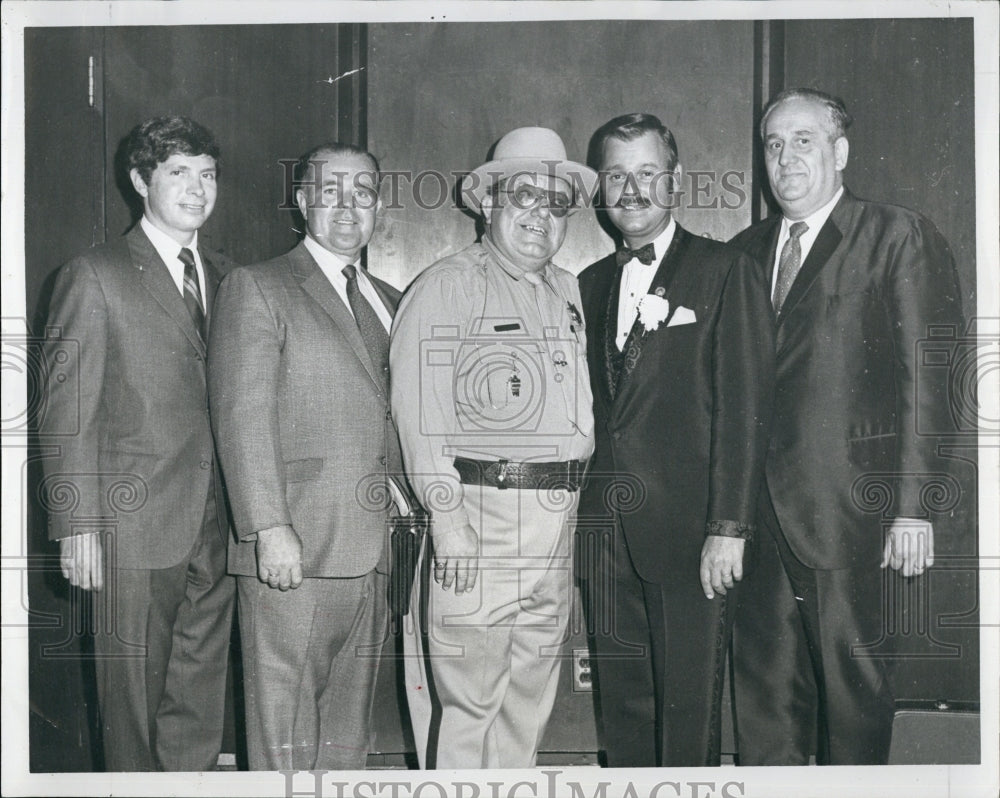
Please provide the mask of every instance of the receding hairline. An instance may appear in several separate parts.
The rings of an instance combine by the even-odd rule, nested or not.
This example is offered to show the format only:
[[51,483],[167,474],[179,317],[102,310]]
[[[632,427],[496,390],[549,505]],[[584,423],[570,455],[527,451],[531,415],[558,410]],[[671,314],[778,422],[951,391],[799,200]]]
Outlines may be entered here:
[[373,173],[378,177],[379,171],[379,166],[377,161],[374,156],[369,153],[361,151],[339,151],[327,148],[318,150],[310,154],[307,162],[324,161],[330,162],[340,159],[356,159],[366,161],[369,165]]
[[847,131],[853,120],[843,101],[839,98],[818,90],[807,88],[793,88],[781,92],[769,100],[764,109],[760,120],[759,133],[762,140],[766,141],[767,135],[766,127],[768,121],[776,110],[792,101],[803,101],[817,106],[820,110],[825,111],[825,120],[831,140],[847,136]]

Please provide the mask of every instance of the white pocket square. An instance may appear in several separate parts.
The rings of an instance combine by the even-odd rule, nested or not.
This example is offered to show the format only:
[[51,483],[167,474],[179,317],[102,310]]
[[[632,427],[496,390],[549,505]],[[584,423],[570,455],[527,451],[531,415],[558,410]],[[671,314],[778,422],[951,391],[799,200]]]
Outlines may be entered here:
[[678,306],[667,324],[668,327],[677,326],[695,323],[697,319],[694,311],[682,306]]

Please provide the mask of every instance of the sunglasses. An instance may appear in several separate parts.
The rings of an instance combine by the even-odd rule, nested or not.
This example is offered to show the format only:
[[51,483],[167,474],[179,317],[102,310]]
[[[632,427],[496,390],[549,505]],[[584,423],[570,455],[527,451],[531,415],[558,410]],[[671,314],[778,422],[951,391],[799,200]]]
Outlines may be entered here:
[[523,183],[511,189],[505,189],[505,193],[509,196],[513,205],[519,209],[530,209],[542,203],[549,211],[552,216],[559,218],[563,217],[575,210],[571,199],[565,193],[550,191],[533,185],[529,183]]

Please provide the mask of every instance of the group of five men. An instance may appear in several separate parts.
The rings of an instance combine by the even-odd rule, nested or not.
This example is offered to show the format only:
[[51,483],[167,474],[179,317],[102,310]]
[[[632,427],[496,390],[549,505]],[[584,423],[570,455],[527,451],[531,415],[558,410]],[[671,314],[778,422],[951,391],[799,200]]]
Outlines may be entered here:
[[[915,415],[948,413],[943,387],[915,391],[915,343],[933,325],[962,323],[952,254],[930,221],[906,209],[855,199],[843,185],[850,119],[840,100],[807,88],[775,96],[763,112],[761,133],[771,191],[781,210],[727,244],[692,235],[673,219],[681,173],[675,138],[654,115],[615,117],[594,134],[595,170],[568,159],[560,136],[545,128],[517,128],[500,139],[490,160],[466,176],[464,195],[483,220],[481,240],[425,269],[403,295],[360,264],[381,208],[376,158],[340,142],[318,146],[296,164],[294,200],[305,222],[305,237],[291,252],[255,266],[237,267],[198,244],[198,231],[213,209],[220,152],[208,130],[185,118],[158,118],[136,127],[127,146],[132,185],[143,200],[144,217],[123,239],[92,250],[62,268],[51,300],[52,358],[66,338],[79,340],[80,358],[50,383],[41,433],[76,412],[81,431],[46,462],[51,538],[60,542],[64,573],[74,585],[100,591],[106,627],[94,638],[107,770],[212,770],[221,744],[226,658],[234,599],[238,594],[249,758],[251,769],[360,769],[366,765],[373,691],[388,619],[386,491],[372,488],[385,476],[432,515],[413,585],[403,681],[422,768],[531,767],[554,703],[574,577],[580,580],[599,692],[602,747],[609,767],[719,764],[723,671],[733,629],[737,743],[742,764],[874,764],[887,762],[893,708],[882,660],[853,656],[852,646],[879,638],[881,565],[916,577],[933,563],[933,527],[921,514],[919,475],[932,472],[933,441],[917,437]],[[576,277],[553,264],[574,211],[597,196],[622,245]],[[899,474],[889,530],[850,500],[854,481],[869,472]]]

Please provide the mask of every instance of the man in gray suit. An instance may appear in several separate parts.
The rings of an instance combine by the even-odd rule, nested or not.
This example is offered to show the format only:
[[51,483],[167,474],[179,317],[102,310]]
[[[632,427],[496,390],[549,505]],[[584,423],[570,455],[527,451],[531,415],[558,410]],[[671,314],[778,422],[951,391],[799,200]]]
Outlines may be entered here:
[[382,485],[387,466],[399,474],[399,454],[387,401],[388,331],[399,293],[366,273],[358,258],[372,236],[379,208],[378,164],[369,152],[334,142],[317,147],[299,160],[295,172],[295,201],[306,223],[306,237],[293,251],[267,262],[232,271],[221,285],[216,302],[209,371],[212,418],[237,534],[229,546],[229,571],[237,576],[246,701],[248,750],[251,769],[364,769],[375,678],[387,621],[386,517]]
[[144,217],[124,237],[88,251],[62,268],[55,284],[48,321],[46,408],[40,423],[41,442],[55,445],[55,455],[43,460],[50,538],[60,542],[62,572],[75,587],[102,592],[94,601],[96,672],[107,771],[214,770],[222,742],[225,685],[234,591],[233,580],[225,574],[226,530],[209,422],[205,359],[211,304],[221,271],[231,266],[225,257],[205,249],[197,234],[215,206],[219,148],[209,130],[186,118],[165,117],[148,120],[132,130],[125,146],[131,184],[143,201]]

